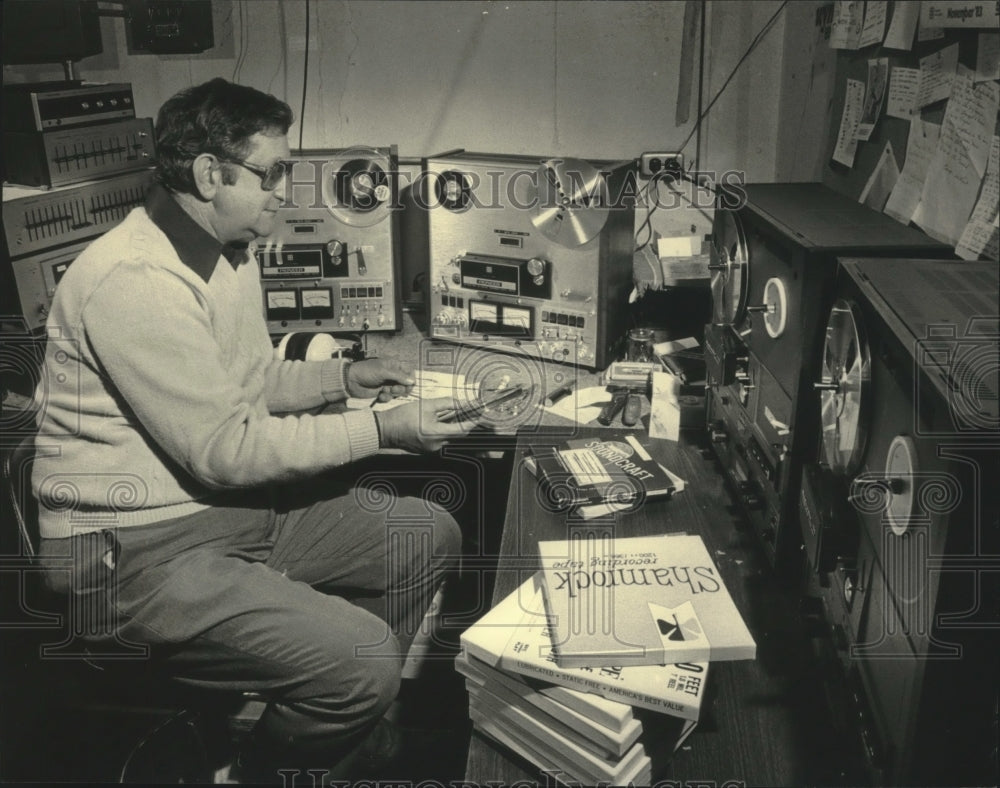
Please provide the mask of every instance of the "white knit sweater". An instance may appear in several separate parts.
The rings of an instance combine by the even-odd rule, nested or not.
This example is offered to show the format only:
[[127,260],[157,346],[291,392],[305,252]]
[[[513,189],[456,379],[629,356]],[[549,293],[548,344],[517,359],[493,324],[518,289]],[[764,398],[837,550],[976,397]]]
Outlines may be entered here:
[[345,398],[346,361],[276,361],[262,314],[259,272],[252,255],[235,265],[221,255],[207,282],[181,260],[166,234],[151,220],[145,208],[137,208],[118,226],[91,244],[69,268],[57,288],[47,326],[49,340],[37,397],[40,406],[32,487],[40,502],[40,529],[44,537],[64,537],[85,531],[153,523],[203,509],[216,491],[294,480],[353,461],[378,451],[378,432],[371,410],[315,415],[295,413]]

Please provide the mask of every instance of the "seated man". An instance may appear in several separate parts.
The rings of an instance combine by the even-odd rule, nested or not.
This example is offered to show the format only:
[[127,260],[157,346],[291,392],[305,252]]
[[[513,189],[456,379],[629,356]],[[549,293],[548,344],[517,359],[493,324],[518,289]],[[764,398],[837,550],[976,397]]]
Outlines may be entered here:
[[405,652],[448,563],[461,549],[456,521],[417,499],[392,501],[392,517],[433,523],[403,549],[395,548],[386,503],[355,489],[341,468],[385,448],[433,452],[474,425],[439,421],[436,415],[455,406],[450,398],[418,401],[383,411],[323,412],[323,405],[353,396],[405,393],[413,383],[412,371],[374,359],[352,363],[336,359],[318,362],[276,361],[262,312],[258,267],[249,244],[272,231],[285,174],[292,112],[286,103],[256,90],[217,79],[183,91],[166,102],[157,117],[157,180],[144,205],[86,249],[62,278],[50,312],[32,487],[40,505],[41,553],[48,583],[86,617],[73,625],[89,639],[140,645],[171,677],[192,687],[258,692],[270,702],[254,730],[252,752],[261,773],[277,781],[279,768],[318,767],[350,774],[345,764],[397,695]]

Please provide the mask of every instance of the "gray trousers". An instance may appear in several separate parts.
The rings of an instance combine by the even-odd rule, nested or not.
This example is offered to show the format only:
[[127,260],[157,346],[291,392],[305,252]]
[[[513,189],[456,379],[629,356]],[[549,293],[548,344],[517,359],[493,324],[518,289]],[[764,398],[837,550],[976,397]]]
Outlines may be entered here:
[[325,480],[293,487],[225,495],[206,511],[145,526],[114,528],[41,542],[41,554],[49,587],[70,599],[76,630],[99,644],[113,638],[120,646],[144,648],[172,678],[194,687],[259,693],[270,701],[254,732],[259,754],[272,749],[278,764],[297,768],[296,759],[326,766],[343,756],[378,720],[397,695],[403,659],[445,571],[460,553],[461,535],[452,515],[420,498],[396,497],[383,484],[354,485]]

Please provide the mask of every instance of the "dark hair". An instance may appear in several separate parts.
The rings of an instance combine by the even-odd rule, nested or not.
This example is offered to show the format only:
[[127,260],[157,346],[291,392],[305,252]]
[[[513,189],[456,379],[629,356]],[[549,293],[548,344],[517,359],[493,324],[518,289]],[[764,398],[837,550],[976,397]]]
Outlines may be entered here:
[[250,152],[250,137],[257,133],[286,134],[293,120],[293,113],[288,104],[273,96],[251,88],[216,78],[208,82],[182,90],[164,103],[158,114],[155,127],[157,164],[155,177],[167,189],[176,192],[194,193],[195,189],[191,167],[193,160],[202,153],[211,153],[224,158],[244,158]]

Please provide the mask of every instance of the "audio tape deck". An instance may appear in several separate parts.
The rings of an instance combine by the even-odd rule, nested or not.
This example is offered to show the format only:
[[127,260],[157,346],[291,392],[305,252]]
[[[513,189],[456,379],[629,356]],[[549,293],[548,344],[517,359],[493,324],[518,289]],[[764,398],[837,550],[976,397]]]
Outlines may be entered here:
[[821,411],[819,456],[804,463],[799,505],[807,556],[811,567],[809,591],[822,599],[837,656],[852,690],[851,717],[860,720],[875,781],[894,784],[993,784],[996,780],[998,674],[995,657],[1000,651],[1000,448],[1000,328],[996,296],[1000,283],[996,264],[929,260],[842,259],[833,303],[827,314],[824,346],[816,352],[818,367],[811,399]]
[[631,286],[634,221],[634,162],[586,162],[581,160],[460,152],[430,157],[425,164],[430,244],[429,312],[432,338],[592,368],[604,367],[618,356],[627,326],[626,305]]
[[707,417],[712,445],[739,504],[774,564],[798,564],[800,537],[795,521],[802,458],[814,453],[818,408],[810,395],[818,347],[822,339],[822,317],[829,306],[837,256],[842,255],[950,257],[951,248],[816,183],[787,184],[753,184],[720,188],[712,235],[712,324],[706,327]]
[[299,151],[293,156],[291,173],[285,178],[285,193],[272,234],[257,241],[256,252],[261,271],[264,315],[272,335],[292,331],[350,332],[399,330],[401,316],[398,265],[397,154],[394,146]]

